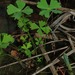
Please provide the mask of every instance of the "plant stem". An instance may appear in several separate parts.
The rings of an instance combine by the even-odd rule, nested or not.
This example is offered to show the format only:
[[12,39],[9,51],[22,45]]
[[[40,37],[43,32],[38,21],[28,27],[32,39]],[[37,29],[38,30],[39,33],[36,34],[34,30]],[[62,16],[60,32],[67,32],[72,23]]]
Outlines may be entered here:
[[31,41],[34,46],[33,46],[35,50],[36,46],[34,42],[33,39],[28,31],[29,38],[30,36]]

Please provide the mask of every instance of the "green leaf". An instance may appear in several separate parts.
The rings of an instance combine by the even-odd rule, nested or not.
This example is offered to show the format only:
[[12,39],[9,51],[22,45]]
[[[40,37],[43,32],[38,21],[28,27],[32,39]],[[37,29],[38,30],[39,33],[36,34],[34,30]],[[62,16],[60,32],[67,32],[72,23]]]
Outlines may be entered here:
[[42,27],[46,25],[46,22],[44,21],[39,21],[39,26]]
[[22,42],[26,42],[27,37],[28,38],[27,34],[26,36],[22,36],[21,35],[20,40],[22,40]]
[[7,8],[7,12],[9,16],[10,15],[20,11],[19,9],[14,6],[15,5],[10,4]]
[[23,19],[23,23],[25,23],[29,22],[29,19],[24,17],[25,18],[21,18]]
[[22,44],[24,45],[20,47],[25,50],[27,49],[27,48],[25,44]]
[[32,46],[31,42],[28,42],[27,45],[27,49],[31,48]]
[[60,8],[61,7],[60,3],[56,0],[51,0],[50,5],[50,9],[52,10],[53,9]]
[[29,15],[34,12],[33,11],[28,5],[27,8],[26,6],[22,12],[28,15]]
[[18,22],[18,27],[21,28],[25,25],[24,24],[20,19]]
[[29,22],[30,26],[31,29],[34,30],[39,28],[39,26],[35,23]]
[[9,43],[2,43],[0,46],[0,48],[7,48],[8,45],[9,47]]
[[31,57],[31,53],[32,54],[30,50],[25,50],[25,54],[29,57]]
[[51,17],[50,16],[50,10],[41,10],[39,14],[39,15],[44,16],[47,18]]
[[29,30],[26,25],[22,28],[22,31],[27,32],[29,32]]
[[20,39],[21,40],[24,42],[26,40],[24,36],[21,36]]
[[20,19],[22,15],[22,13],[20,12],[16,12],[18,13],[15,13],[11,16],[15,18],[13,19]]
[[41,63],[42,61],[42,57],[37,57],[37,62]]
[[0,34],[0,48],[7,48],[5,47],[9,46],[9,44],[14,42],[14,38],[12,36],[5,33],[1,33],[3,34]]
[[3,38],[2,43],[9,43],[9,42],[13,43],[14,42],[14,38],[10,35],[5,34]]
[[21,48],[23,49],[27,49],[26,50],[32,47],[31,42],[29,42],[24,44],[23,45]]
[[43,32],[47,34],[51,31],[49,26],[45,26],[47,27],[43,27],[42,30],[45,31]]
[[37,31],[40,36],[44,35],[43,34],[42,30],[39,28]]
[[17,0],[16,3],[18,7],[18,8],[22,10],[26,4],[26,3],[21,0]]
[[52,10],[52,12],[54,12],[56,14],[61,14],[62,12],[63,11],[56,10]]
[[39,0],[41,1],[37,3],[37,7],[42,9],[46,9],[50,6],[48,5],[46,0]]
[[36,45],[43,44],[42,38],[35,38],[36,44]]

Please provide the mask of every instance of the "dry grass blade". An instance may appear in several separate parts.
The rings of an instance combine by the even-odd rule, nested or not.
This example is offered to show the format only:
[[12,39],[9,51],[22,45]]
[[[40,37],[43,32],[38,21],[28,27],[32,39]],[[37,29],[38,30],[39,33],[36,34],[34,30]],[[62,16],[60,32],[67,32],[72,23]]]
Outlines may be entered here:
[[[60,61],[57,57],[56,59],[52,61],[53,62],[49,64],[44,67],[36,72],[31,75],[36,75],[49,67],[53,65],[54,65]],[[74,53],[74,50],[69,51],[71,52],[66,53],[67,55],[68,56],[69,56]],[[62,57],[63,59],[63,56]]]
[[25,0],[22,0],[26,3],[32,5],[36,5],[38,3],[34,2]]
[[[56,52],[67,48],[69,46],[64,46],[66,47],[61,48],[51,51],[41,54],[35,56],[25,59],[21,60],[21,62],[24,62],[38,57],[52,53],[55,51]],[[0,69],[8,67],[16,64],[19,63],[18,61],[16,62],[14,62],[0,67]]]

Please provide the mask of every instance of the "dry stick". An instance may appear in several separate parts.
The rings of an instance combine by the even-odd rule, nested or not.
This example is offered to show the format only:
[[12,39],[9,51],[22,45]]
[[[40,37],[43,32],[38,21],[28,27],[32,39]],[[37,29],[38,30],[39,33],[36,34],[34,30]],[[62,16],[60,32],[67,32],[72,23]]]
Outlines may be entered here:
[[[52,61],[53,62],[49,64],[43,68],[32,74],[32,75],[36,75],[46,69],[52,65],[54,65],[60,61],[57,57],[56,59]],[[66,53],[67,55],[68,56],[74,53],[74,50],[69,51],[71,52]],[[63,59],[63,56],[62,57]]]
[[[55,51],[56,52],[67,48],[69,46],[66,46],[52,51],[51,51],[41,54],[35,56],[25,59],[21,60],[21,62],[24,62],[38,57],[52,53]],[[19,61],[15,62],[14,62],[0,67],[0,69],[14,65],[20,62],[17,62]]]
[[[56,70],[55,69],[54,65],[52,65],[49,67],[53,75],[58,75]],[[51,60],[48,55],[44,55],[45,59],[47,63],[51,61]],[[42,53],[46,53],[46,51],[43,46],[41,47],[40,48],[42,52]]]
[[66,40],[61,39],[63,40],[56,40],[48,42],[39,46],[34,49],[36,49],[42,46],[47,45],[51,43],[59,42],[64,41],[69,41],[65,39]]
[[55,27],[54,32],[58,29],[59,26],[68,20],[68,18],[72,15],[69,13],[63,14],[66,16],[62,17],[61,16],[61,21],[59,22],[58,23]]
[[52,30],[51,32],[53,36],[53,39],[55,40],[59,40],[58,39],[56,35]]
[[69,40],[70,44],[72,48],[73,51],[75,48],[72,40],[70,36],[67,36]]
[[58,25],[59,22],[61,22],[62,18],[68,14],[69,13],[66,13],[62,15],[49,26],[52,27],[56,27],[54,26]]
[[74,41],[75,39],[75,37],[65,31],[60,28],[57,29],[71,37]]
[[70,32],[75,31],[75,28],[71,28],[61,25],[60,26],[60,27],[68,32]]
[[36,5],[38,3],[34,2],[25,0],[22,0],[26,3],[32,5]]
[[[60,60],[57,58],[54,60],[54,64],[52,64],[53,62],[51,64],[50,62],[50,66],[53,65],[54,65],[59,62]],[[41,72],[41,70],[42,72],[44,68],[44,71],[46,67],[45,67],[40,70],[39,71],[37,74]],[[68,49],[68,48],[64,51],[66,52]],[[36,73],[35,73],[31,75],[36,75]],[[62,54],[64,53],[60,54],[61,57]],[[49,67],[48,65],[47,68]],[[58,61],[57,62],[57,60],[58,60]]]

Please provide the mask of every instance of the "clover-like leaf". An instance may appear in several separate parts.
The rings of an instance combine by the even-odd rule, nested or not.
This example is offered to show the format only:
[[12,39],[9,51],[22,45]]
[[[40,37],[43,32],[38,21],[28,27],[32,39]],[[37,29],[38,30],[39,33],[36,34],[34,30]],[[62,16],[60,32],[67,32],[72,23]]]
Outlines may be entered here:
[[47,18],[49,18],[50,14],[50,10],[41,10],[39,14],[39,15],[44,16]]
[[27,37],[28,38],[27,34],[26,36],[22,36],[21,35],[20,40],[22,40],[22,42],[26,42]]
[[28,15],[29,15],[34,12],[33,11],[29,6],[26,6],[22,12]]
[[42,27],[46,25],[46,22],[44,21],[39,21],[39,26]]
[[26,45],[24,43],[23,46],[20,47],[23,49],[27,49]]
[[2,43],[1,45],[0,43],[0,48],[7,48],[8,45],[9,47],[9,43]]
[[13,5],[11,4],[7,7],[7,11],[8,15],[11,15],[17,12],[19,12],[19,9]]
[[23,15],[22,14],[21,12],[16,12],[18,13],[15,13],[11,16],[15,18],[13,19],[21,19],[19,18]]
[[60,8],[61,7],[60,3],[56,0],[51,0],[50,5],[50,9],[52,10],[53,9]]
[[35,38],[36,44],[36,45],[43,44],[42,38]]
[[32,46],[31,42],[28,42],[27,45],[27,49],[31,48]]
[[47,34],[51,31],[49,26],[45,26],[47,27],[43,27],[42,30],[45,31],[43,32]]
[[39,35],[40,33],[41,37],[43,34],[42,30],[39,28],[37,31]]
[[3,37],[2,43],[11,43],[9,42],[13,43],[14,42],[14,38],[10,35],[5,34]]
[[39,28],[39,26],[35,23],[29,22],[31,30],[34,30]]
[[25,54],[29,57],[31,57],[32,52],[28,49],[29,50],[25,50]]
[[61,7],[60,3],[56,0],[51,0],[50,5],[49,3],[48,5],[46,0],[39,0],[41,1],[37,3],[37,7],[41,9],[40,13],[39,14],[39,15],[44,16],[47,18],[51,17],[50,16],[50,12],[54,9],[59,8]]
[[63,11],[56,10],[52,10],[52,12],[54,12],[56,14],[61,14],[62,12]]
[[14,42],[14,38],[12,36],[5,33],[1,33],[3,34],[0,34],[0,48],[7,48],[5,47],[9,46],[9,44]]
[[18,21],[18,27],[21,28],[25,25],[24,24],[21,19]]
[[17,0],[16,3],[18,7],[18,8],[22,10],[26,4],[26,3],[21,0]]
[[37,3],[37,7],[42,9],[46,9],[50,6],[48,5],[46,0],[39,0],[41,1]]

